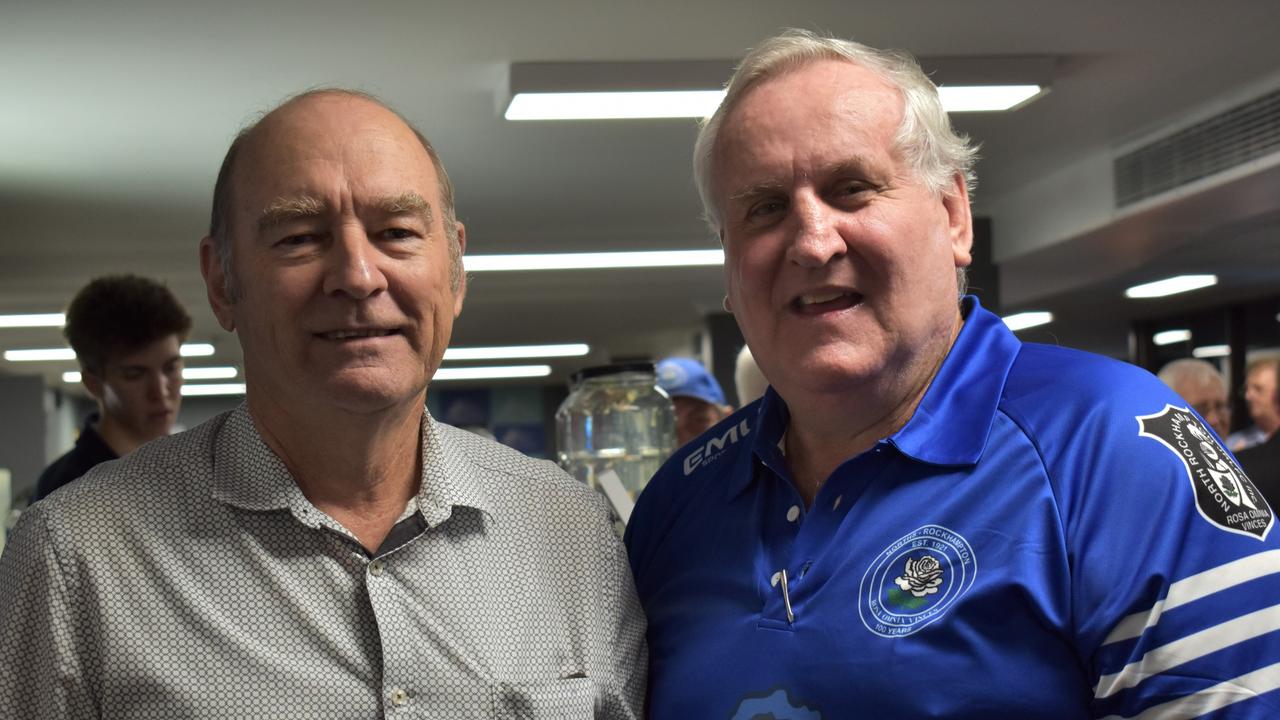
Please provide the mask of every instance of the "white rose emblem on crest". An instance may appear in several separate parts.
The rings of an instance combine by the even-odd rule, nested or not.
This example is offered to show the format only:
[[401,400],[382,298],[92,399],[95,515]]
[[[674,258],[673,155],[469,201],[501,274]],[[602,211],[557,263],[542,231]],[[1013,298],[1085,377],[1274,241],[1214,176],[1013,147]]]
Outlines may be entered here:
[[943,570],[938,559],[930,555],[925,555],[917,559],[907,558],[903,576],[895,578],[894,582],[904,591],[909,591],[917,598],[937,593],[942,581]]

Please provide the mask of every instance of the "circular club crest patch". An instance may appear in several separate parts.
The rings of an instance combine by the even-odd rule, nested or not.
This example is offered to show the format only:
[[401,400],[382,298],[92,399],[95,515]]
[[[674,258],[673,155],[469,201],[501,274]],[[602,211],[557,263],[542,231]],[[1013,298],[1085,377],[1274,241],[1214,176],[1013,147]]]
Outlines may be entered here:
[[900,538],[880,553],[863,576],[859,589],[858,610],[863,624],[872,632],[883,637],[894,638],[912,634],[940,617],[971,587],[976,576],[976,561],[971,546],[961,535],[939,525],[926,525]]

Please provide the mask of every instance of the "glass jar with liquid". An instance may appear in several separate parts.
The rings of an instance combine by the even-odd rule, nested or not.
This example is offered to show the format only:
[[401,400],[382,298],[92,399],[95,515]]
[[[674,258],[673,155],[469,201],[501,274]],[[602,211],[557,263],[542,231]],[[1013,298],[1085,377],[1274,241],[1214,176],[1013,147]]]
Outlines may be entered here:
[[[656,384],[655,366],[651,363],[629,363],[588,368],[574,374],[570,382],[570,393],[556,413],[558,462],[569,474],[609,496],[620,488],[633,503],[648,481],[675,448],[675,419],[671,400]],[[610,496],[611,503],[624,516],[617,498]]]

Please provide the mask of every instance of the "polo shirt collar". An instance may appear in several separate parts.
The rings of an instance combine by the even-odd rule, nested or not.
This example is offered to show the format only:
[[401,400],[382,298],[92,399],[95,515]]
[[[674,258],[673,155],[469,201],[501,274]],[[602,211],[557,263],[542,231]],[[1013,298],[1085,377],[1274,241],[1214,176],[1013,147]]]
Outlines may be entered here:
[[[266,445],[254,426],[246,405],[242,404],[228,415],[214,441],[213,495],[217,500],[245,510],[255,511],[290,510],[299,521],[312,527],[319,527],[323,516],[305,497],[282,460]],[[455,506],[472,507],[493,517],[494,505],[483,489],[481,471],[469,459],[452,434],[424,410],[422,440],[422,477],[416,500],[429,526],[433,527],[449,518]]]
[[[960,308],[965,321],[957,338],[914,413],[905,426],[885,440],[903,454],[919,462],[940,466],[969,466],[977,463],[985,449],[1008,373],[1022,345],[997,316],[982,308],[976,297],[967,295]],[[769,386],[760,404],[756,418],[759,428],[752,442],[753,455],[765,463],[783,461],[778,447],[789,422],[789,411],[784,400]],[[730,491],[735,494],[746,488],[754,479],[754,470],[740,467],[735,471]]]
[[976,297],[967,295],[961,307],[965,322],[955,342],[916,410],[906,425],[888,439],[900,452],[920,462],[940,466],[971,466],[978,462],[986,446],[1009,372],[1021,348],[1021,343],[998,317],[982,308]]

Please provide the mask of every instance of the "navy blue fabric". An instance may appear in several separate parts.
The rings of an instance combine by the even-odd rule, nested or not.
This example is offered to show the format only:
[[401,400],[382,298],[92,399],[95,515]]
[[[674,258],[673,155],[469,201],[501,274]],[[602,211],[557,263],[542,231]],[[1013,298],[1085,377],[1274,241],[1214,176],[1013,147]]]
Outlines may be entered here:
[[86,419],[73,448],[49,465],[40,475],[32,502],[42,499],[54,491],[80,477],[93,467],[103,462],[118,459],[117,455],[105,442],[93,427],[100,418],[95,412]]
[[967,297],[964,328],[914,415],[901,430],[835,469],[807,510],[791,481],[779,446],[790,415],[773,389],[680,450],[658,473],[638,500],[626,537],[637,588],[649,621],[651,717],[658,718],[983,718],[1057,719],[1140,715],[1193,717],[1226,702],[1229,717],[1276,717],[1280,712],[1279,673],[1280,631],[1280,534],[1264,501],[1232,505],[1264,530],[1227,529],[1197,505],[1195,478],[1177,449],[1142,431],[1145,416],[1177,417],[1183,430],[1202,421],[1152,375],[1127,364],[1067,349],[1022,343],[994,316]]

